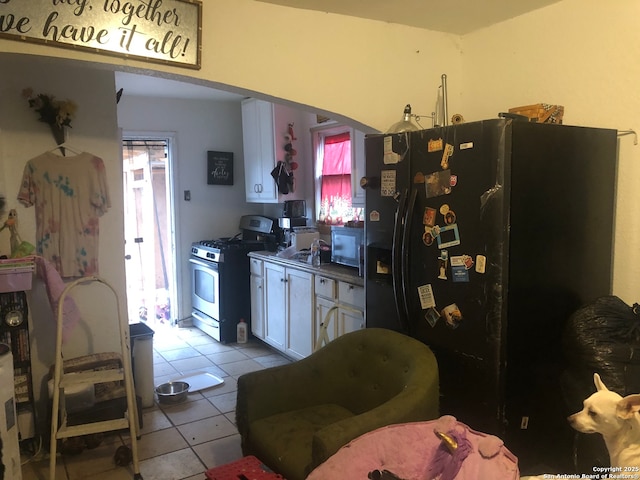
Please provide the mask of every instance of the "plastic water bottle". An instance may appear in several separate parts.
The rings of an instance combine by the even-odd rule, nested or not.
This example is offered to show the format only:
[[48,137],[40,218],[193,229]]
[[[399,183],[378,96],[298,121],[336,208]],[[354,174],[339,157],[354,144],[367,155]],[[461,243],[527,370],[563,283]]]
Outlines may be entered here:
[[247,341],[247,324],[242,317],[237,325],[237,343],[246,343]]
[[318,239],[315,239],[312,243],[310,248],[311,252],[312,261],[312,265],[316,267],[319,267],[321,262],[320,261],[320,243]]

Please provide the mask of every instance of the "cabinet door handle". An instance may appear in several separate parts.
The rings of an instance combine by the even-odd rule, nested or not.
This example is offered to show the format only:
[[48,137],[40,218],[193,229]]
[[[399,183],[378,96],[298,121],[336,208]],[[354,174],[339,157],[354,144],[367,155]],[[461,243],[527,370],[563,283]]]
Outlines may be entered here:
[[354,288],[354,286],[353,285],[349,285],[348,288],[349,290],[353,290]]
[[323,277],[322,279],[321,277],[320,282],[322,284],[326,283],[326,281]]

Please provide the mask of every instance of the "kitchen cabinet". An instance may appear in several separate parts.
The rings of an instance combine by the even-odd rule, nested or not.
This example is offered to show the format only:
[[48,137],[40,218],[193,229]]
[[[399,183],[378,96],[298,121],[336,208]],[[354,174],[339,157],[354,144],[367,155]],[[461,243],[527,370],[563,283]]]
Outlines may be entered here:
[[313,275],[308,272],[268,262],[264,262],[264,270],[265,342],[288,355],[298,359],[306,357],[312,352],[313,344]]
[[266,252],[250,252],[252,331],[255,336],[274,348],[294,359],[301,359],[311,354],[316,346],[322,320],[330,313],[330,321],[327,333],[330,341],[341,335],[364,327],[364,289],[361,279],[352,273],[353,269],[333,264],[315,267],[303,262],[280,258]]
[[275,155],[274,114],[274,105],[270,102],[254,99],[247,99],[242,102],[242,117],[246,202],[275,203],[278,199],[275,182],[270,173],[276,164]]
[[285,267],[267,262],[264,266],[264,282],[265,332],[264,341],[277,349],[281,351],[285,351],[286,325],[286,315],[285,308],[286,304],[285,273]]
[[[364,328],[364,288],[344,281],[338,281],[325,276],[315,275],[315,310],[316,314],[315,323],[316,332],[319,334],[322,322],[328,319],[327,335],[329,341],[347,333]],[[332,315],[327,319],[327,314],[332,311]],[[317,337],[313,348],[317,348]]]
[[262,340],[265,338],[265,325],[264,292],[263,263],[260,259],[250,258],[250,286],[251,308],[251,330],[254,336]]
[[[301,134],[308,123],[303,112],[284,106],[261,100],[251,98],[243,100],[241,107],[242,117],[245,182],[246,201],[250,203],[277,203],[286,200],[305,199],[302,179],[307,168],[311,168],[307,163],[300,160],[309,157],[308,139]],[[295,140],[292,140],[292,146],[297,155],[292,159],[298,164],[298,168],[294,171],[294,190],[285,195],[279,194],[274,178],[270,175],[278,161],[283,161],[286,153],[285,148],[286,143],[285,136],[289,134],[289,125],[293,126],[297,131]]]
[[313,275],[307,272],[295,269],[287,268],[287,287],[287,339],[285,353],[295,358],[300,359],[312,354],[314,342],[313,321]]

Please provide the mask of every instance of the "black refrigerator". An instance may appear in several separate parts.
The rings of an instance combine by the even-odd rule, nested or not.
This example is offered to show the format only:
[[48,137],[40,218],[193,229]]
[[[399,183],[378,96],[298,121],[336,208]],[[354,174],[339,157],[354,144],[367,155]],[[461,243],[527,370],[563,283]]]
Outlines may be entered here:
[[543,469],[553,472],[570,472],[574,434],[565,417],[583,407],[564,403],[561,376],[564,367],[563,330],[568,317],[582,305],[611,292],[613,235],[618,133],[614,130],[526,122],[502,118],[405,133],[367,136],[366,141],[366,211],[365,287],[367,327],[385,327],[406,333],[430,345],[439,362],[442,414],[451,414],[474,429],[499,436],[519,459],[521,473]]

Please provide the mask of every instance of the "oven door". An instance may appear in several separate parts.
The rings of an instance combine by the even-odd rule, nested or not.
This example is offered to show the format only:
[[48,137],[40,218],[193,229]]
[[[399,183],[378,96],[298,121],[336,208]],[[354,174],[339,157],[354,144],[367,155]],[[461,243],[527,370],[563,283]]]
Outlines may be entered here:
[[215,262],[210,262],[193,257],[189,259],[191,270],[192,292],[192,305],[193,309],[197,310],[217,321],[220,317],[220,290],[218,264]]

